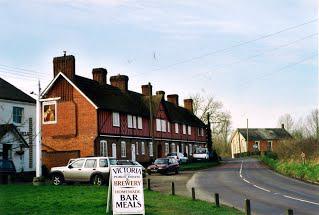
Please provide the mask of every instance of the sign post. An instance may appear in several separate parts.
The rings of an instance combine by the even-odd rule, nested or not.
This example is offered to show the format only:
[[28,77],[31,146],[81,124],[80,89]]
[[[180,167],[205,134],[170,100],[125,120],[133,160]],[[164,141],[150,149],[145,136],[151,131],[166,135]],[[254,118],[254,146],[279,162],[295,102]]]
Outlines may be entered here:
[[[143,181],[142,172],[142,167],[131,165],[117,165],[111,166],[110,175],[110,184],[108,193],[108,197],[107,212],[110,210],[109,205],[112,205],[112,209],[113,214],[145,214],[144,199]],[[112,196],[109,194],[112,193]]]

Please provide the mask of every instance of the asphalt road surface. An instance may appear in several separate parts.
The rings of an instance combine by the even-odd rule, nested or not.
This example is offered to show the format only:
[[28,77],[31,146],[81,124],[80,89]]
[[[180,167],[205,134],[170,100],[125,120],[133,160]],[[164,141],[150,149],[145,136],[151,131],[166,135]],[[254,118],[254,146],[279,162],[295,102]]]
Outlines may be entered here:
[[280,175],[272,171],[255,159],[237,159],[235,160],[226,161],[223,165],[196,173],[187,184],[187,188],[195,187],[197,197],[204,200],[213,201],[213,197],[214,193],[220,193],[220,198],[222,203],[243,210],[244,206],[244,199],[251,199],[252,214],[263,214],[268,215],[287,214],[287,209],[292,208],[295,214],[304,214],[319,215],[319,186],[306,183]]

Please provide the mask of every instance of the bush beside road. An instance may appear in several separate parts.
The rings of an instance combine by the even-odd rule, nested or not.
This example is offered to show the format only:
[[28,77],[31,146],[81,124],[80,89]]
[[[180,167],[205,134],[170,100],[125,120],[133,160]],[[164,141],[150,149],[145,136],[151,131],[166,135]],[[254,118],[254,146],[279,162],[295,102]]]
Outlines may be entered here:
[[[105,186],[76,185],[72,186],[55,186],[49,185],[37,186],[22,184],[17,185],[0,185],[0,214],[70,214],[105,214],[106,206],[106,201],[107,187]],[[227,207],[216,208],[213,204],[199,200],[193,201],[189,198],[178,196],[173,196],[152,191],[144,190],[146,214],[220,214],[242,214],[242,213],[234,209]]]

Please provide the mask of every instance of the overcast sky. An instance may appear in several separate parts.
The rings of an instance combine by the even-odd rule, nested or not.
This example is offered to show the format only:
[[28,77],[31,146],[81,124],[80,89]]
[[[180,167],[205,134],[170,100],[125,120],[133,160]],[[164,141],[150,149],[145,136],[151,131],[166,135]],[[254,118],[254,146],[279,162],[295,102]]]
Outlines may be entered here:
[[105,67],[108,71],[108,79],[111,75],[124,74],[129,76],[129,89],[141,92],[141,85],[151,82],[155,90],[163,90],[168,94],[176,93],[180,95],[180,105],[184,98],[196,93],[213,96],[224,104],[224,108],[232,113],[233,127],[246,127],[246,117],[250,122],[250,127],[275,127],[279,116],[289,112],[296,118],[302,117],[316,107],[318,94],[317,47],[317,6],[315,0],[289,0],[285,1],[271,0],[253,0],[171,1],[73,0],[4,1],[0,0],[0,76],[26,92],[36,89],[37,71],[40,75],[41,83],[44,88],[52,78],[52,60],[54,56],[62,55],[64,50],[76,57],[76,74],[92,78],[92,67]]

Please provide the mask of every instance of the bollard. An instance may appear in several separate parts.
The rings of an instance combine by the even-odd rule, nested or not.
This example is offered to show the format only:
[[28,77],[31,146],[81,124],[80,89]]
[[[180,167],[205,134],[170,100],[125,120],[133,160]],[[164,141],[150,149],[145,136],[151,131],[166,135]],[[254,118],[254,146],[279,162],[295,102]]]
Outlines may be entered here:
[[195,200],[195,188],[193,186],[192,191],[192,200]]
[[247,199],[245,201],[245,209],[246,215],[251,215],[251,212],[250,201],[251,200]]
[[147,186],[148,186],[148,190],[151,190],[150,181],[149,177],[148,179]]
[[172,195],[175,195],[175,186],[173,181],[172,184]]
[[287,214],[289,215],[293,215],[293,209],[288,209]]
[[220,206],[219,201],[219,194],[217,193],[215,193],[215,203],[216,207],[219,207]]

